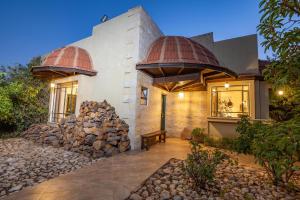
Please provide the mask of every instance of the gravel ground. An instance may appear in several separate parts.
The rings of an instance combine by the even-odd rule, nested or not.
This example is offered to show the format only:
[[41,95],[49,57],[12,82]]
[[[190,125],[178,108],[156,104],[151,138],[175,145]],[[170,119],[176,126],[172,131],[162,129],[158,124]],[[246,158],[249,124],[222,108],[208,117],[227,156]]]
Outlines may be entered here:
[[66,151],[62,148],[54,148],[50,146],[41,146],[22,138],[14,138],[12,139],[8,139],[0,140],[0,197],[20,190],[26,187],[35,185],[36,184],[82,167],[86,165],[90,165],[94,160],[77,153]]
[[[280,187],[273,186],[268,180],[264,171],[262,170],[252,168],[238,165],[231,165],[226,162],[218,166],[215,181],[207,185],[206,190],[202,190],[198,193],[192,189],[192,185],[191,184],[184,175],[181,169],[183,161],[181,160],[172,159],[158,170],[144,182],[144,183],[138,190],[133,192],[128,199],[133,200],[143,200],[141,199],[152,200],[158,199],[165,200],[169,199],[178,200],[189,199],[193,200],[200,199],[227,199],[229,200],[244,199],[248,200],[257,199],[265,200],[263,199],[300,199],[300,193],[288,191]],[[299,174],[298,173],[294,179],[300,180]]]

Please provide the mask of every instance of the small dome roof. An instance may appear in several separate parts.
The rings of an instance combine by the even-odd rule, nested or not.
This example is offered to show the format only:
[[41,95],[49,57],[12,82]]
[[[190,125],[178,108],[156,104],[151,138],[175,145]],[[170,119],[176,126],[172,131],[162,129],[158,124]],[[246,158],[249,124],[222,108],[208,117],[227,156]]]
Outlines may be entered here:
[[41,66],[50,66],[65,67],[78,68],[86,70],[92,70],[93,67],[91,58],[88,52],[84,49],[79,47],[73,46],[69,46],[61,48],[55,50],[48,55],[47,55],[43,61]]
[[47,76],[48,78],[50,73],[53,78],[53,74],[64,76],[72,75],[77,74],[83,74],[91,76],[96,75],[96,71],[93,70],[92,60],[89,54],[85,49],[75,46],[67,46],[55,50],[50,53],[46,56],[42,62],[41,66],[36,66],[32,68],[32,72],[37,75]]
[[180,36],[162,36],[152,43],[147,55],[146,59],[138,64],[160,64],[183,63],[219,66],[219,63],[215,56],[206,48],[200,44],[188,38]]

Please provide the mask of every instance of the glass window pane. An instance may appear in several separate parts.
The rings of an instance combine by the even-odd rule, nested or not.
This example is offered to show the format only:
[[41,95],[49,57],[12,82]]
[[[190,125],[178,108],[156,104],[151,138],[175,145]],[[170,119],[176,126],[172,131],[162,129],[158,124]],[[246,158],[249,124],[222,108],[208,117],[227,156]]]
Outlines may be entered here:
[[227,88],[221,86],[219,87],[213,87],[211,93],[211,116],[216,117],[241,117],[241,115],[249,114],[249,93],[248,91],[249,87],[247,86],[231,86]]
[[141,87],[141,95],[140,104],[143,105],[147,105],[148,95],[148,88],[144,87]]

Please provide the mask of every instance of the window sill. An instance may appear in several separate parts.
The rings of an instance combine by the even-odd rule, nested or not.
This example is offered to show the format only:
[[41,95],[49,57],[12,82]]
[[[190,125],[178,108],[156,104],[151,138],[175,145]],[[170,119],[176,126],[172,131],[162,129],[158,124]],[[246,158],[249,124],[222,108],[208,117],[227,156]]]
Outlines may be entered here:
[[230,117],[209,117],[207,118],[208,122],[212,122],[227,123],[238,123],[238,120],[239,122],[241,118],[233,117],[228,118]]

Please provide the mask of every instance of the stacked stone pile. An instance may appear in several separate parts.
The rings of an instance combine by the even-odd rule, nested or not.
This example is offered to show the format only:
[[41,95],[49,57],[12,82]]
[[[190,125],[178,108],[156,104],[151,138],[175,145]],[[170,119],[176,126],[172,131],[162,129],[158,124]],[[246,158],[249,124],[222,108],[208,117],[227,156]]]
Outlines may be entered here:
[[22,135],[25,138],[33,141],[40,144],[45,144],[50,145],[55,147],[59,147],[63,145],[63,135],[59,126],[55,124],[51,125],[45,124],[37,124],[30,126],[29,129],[23,132]]
[[43,125],[36,125],[31,127],[26,131],[23,134],[25,138],[35,141],[41,144],[47,144],[55,146],[62,146],[66,149],[72,151],[82,153],[85,155],[97,158],[105,156],[111,156],[120,152],[123,152],[130,149],[130,142],[128,136],[129,128],[125,121],[120,119],[116,113],[114,107],[113,107],[105,101],[101,102],[90,101],[86,101],[81,104],[79,116],[75,117],[74,115],[62,120],[57,126]]

